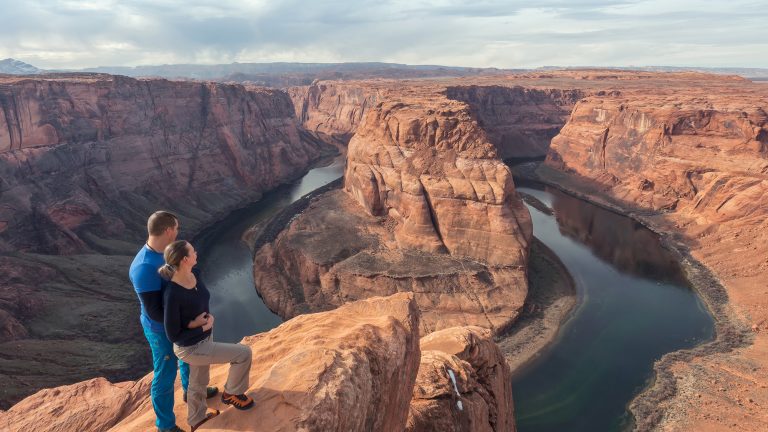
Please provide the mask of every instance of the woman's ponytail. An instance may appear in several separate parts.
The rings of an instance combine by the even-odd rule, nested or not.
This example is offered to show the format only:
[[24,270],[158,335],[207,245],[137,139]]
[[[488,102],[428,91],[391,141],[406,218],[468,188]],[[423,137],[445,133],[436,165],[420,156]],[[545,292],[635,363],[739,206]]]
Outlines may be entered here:
[[176,270],[175,267],[167,263],[164,264],[164,265],[159,268],[158,272],[163,279],[168,280],[172,279],[173,276]]
[[168,245],[164,251],[164,256],[165,264],[157,271],[163,279],[170,280],[178,269],[179,265],[184,258],[188,256],[189,252],[187,245],[187,241],[179,240]]

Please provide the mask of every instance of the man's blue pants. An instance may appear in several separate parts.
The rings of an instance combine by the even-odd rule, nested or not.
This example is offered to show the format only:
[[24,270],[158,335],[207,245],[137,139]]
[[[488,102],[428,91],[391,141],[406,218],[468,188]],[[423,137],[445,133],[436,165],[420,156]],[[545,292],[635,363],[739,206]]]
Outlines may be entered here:
[[153,360],[153,378],[151,388],[151,399],[156,416],[156,426],[160,429],[172,428],[175,424],[176,419],[173,411],[174,405],[174,386],[177,370],[180,370],[182,386],[185,392],[188,386],[189,376],[189,365],[178,359],[173,351],[173,345],[167,338],[164,332],[156,332],[144,327],[144,334],[151,347]]

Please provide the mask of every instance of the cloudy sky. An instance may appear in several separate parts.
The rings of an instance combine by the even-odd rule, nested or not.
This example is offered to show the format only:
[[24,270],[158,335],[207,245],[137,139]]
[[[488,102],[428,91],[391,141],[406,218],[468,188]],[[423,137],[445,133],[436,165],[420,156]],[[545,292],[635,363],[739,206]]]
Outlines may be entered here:
[[768,0],[749,1],[673,0],[498,0],[333,0],[329,1],[267,0],[125,0],[50,0],[38,1],[0,0],[0,59],[10,56],[42,68],[71,68],[186,63],[276,62],[341,62],[370,61],[486,67],[525,68],[549,65],[572,66],[639,66],[654,65],[734,67],[768,67]]

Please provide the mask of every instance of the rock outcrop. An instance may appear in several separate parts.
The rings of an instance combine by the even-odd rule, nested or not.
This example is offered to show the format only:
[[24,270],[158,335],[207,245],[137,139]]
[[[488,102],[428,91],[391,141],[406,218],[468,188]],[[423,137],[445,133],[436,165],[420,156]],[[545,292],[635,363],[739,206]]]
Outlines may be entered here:
[[[709,268],[725,290],[707,294],[708,287],[703,285],[704,298],[715,315],[718,339],[707,353],[689,360],[673,356],[663,363],[663,370],[650,394],[661,395],[661,400],[641,396],[630,408],[643,414],[637,424],[667,431],[690,430],[725,430],[737,426],[744,430],[762,430],[768,420],[760,406],[768,401],[766,366],[768,306],[764,288],[768,282],[768,197],[768,88],[737,78],[682,73],[662,83],[664,76],[617,91],[594,94],[579,102],[559,135],[553,139],[545,167],[538,170],[542,177],[606,204],[633,212],[652,228],[668,235],[669,241]],[[756,332],[753,343],[746,334],[751,327]]]
[[422,355],[413,395],[406,431],[413,432],[425,431],[458,432],[502,431],[513,432],[515,427],[510,370],[499,347],[492,341],[490,331],[477,327],[456,327],[435,332],[422,338],[420,342]]
[[[205,430],[238,430],[377,431],[404,430],[420,358],[418,323],[419,313],[411,294],[401,294],[385,298],[374,298],[346,305],[334,311],[297,317],[269,332],[245,338],[242,343],[252,347],[253,359],[248,394],[255,399],[254,409],[238,411],[215,400],[208,404],[222,410],[222,414],[206,424]],[[139,381],[114,384],[98,379],[60,388],[42,391],[29,397],[0,415],[0,429],[45,431],[82,430],[145,431],[154,428],[154,415],[148,397],[150,375]],[[175,393],[177,423],[185,427],[186,410],[179,385]],[[228,364],[211,367],[211,383],[221,386],[226,379]]]
[[225,213],[302,174],[311,163],[332,148],[309,135],[297,123],[289,97],[284,92],[237,85],[136,79],[94,74],[0,77],[0,336],[0,349],[6,353],[0,367],[0,376],[5,384],[0,391],[1,408],[38,389],[99,376],[115,380],[133,379],[151,366],[138,322],[136,298],[125,275],[132,256],[146,237],[146,216],[161,207],[181,215],[182,236],[186,238]]
[[530,216],[515,191],[510,171],[496,156],[496,151],[472,117],[466,104],[448,99],[430,89],[413,95],[409,93],[381,102],[372,108],[350,142],[343,192],[333,192],[319,198],[274,241],[256,252],[254,271],[257,288],[268,306],[283,317],[336,307],[348,301],[403,291],[413,291],[424,314],[423,332],[461,325],[476,325],[500,331],[514,322],[527,292],[526,270],[528,249],[532,229]]

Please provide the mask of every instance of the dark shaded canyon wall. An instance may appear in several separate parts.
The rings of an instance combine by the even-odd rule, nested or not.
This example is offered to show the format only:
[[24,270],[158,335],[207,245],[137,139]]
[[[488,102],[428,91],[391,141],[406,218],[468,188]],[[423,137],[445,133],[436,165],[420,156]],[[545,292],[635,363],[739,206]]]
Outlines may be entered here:
[[519,86],[510,87],[494,85],[448,86],[445,92],[448,98],[465,102],[477,117],[479,126],[486,132],[489,141],[497,147],[500,159],[544,157],[547,153],[552,138],[558,134],[568,118],[572,109],[577,101],[585,96],[587,91],[555,88],[543,89],[526,88]]
[[335,138],[345,145],[355,132],[362,121],[366,112],[380,100],[384,89],[372,82],[345,82],[318,81],[309,86],[289,87],[287,91],[294,105],[296,117],[307,130],[317,134],[329,136]]
[[176,211],[183,217],[183,228],[193,232],[228,209],[298,176],[321,151],[319,144],[304,138],[296,123],[290,99],[284,92],[233,85],[145,80],[98,75],[75,78],[23,79],[2,85],[0,94],[0,250],[18,250],[60,254],[90,251],[111,252],[132,252],[136,240],[142,238],[147,214],[160,207]]

